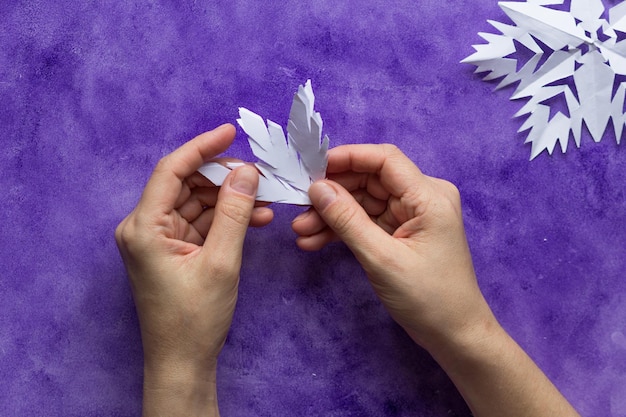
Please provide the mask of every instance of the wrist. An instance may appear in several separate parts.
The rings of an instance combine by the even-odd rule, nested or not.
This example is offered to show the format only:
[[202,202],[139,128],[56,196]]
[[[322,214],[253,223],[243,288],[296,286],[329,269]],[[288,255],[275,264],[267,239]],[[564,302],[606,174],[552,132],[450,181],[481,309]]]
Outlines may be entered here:
[[445,370],[449,370],[453,369],[457,370],[464,369],[472,364],[476,364],[490,359],[508,343],[510,337],[497,321],[493,315],[478,321],[465,329],[449,334],[444,337],[425,347],[433,357]]
[[216,363],[206,364],[159,361],[158,362],[146,360],[144,364],[143,409],[143,417],[163,415],[174,416],[187,416],[191,417],[200,416],[219,416],[216,387]]
[[478,323],[471,331],[450,339],[436,350],[429,350],[433,357],[440,365],[456,386],[474,415],[494,416],[503,414],[504,409],[509,416],[534,416],[543,415],[574,416],[578,415],[525,352],[494,319]]
[[508,336],[496,319],[486,302],[480,303],[476,302],[471,309],[471,313],[462,315],[456,314],[454,318],[448,317],[432,321],[439,324],[414,328],[409,325],[404,327],[409,336],[419,345],[429,352],[437,361],[444,360],[448,357],[455,358],[462,354],[480,351],[489,347],[503,336]]

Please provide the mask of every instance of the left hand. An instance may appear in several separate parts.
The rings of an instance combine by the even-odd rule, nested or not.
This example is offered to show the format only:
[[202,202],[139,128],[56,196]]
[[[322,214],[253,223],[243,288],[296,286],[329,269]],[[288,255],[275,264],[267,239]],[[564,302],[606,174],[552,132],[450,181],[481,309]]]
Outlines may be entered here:
[[235,136],[233,125],[225,125],[200,135],[161,160],[155,169],[136,208],[121,222],[116,231],[116,240],[128,271],[140,324],[144,353],[144,414],[150,414],[147,409],[154,396],[149,392],[173,393],[170,389],[201,388],[204,383],[204,397],[211,388],[206,383],[214,387],[216,362],[230,326],[237,298],[243,243],[248,226],[264,226],[272,220],[273,214],[269,208],[254,206],[258,183],[258,173],[253,167],[243,166],[230,173],[220,189],[196,171],[205,162],[228,148]]

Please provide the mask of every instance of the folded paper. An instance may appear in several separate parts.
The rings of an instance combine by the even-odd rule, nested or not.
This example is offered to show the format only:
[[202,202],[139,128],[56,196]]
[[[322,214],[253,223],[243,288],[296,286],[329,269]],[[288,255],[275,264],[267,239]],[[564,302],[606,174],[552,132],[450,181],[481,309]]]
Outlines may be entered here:
[[[569,139],[573,137],[576,146],[580,147],[583,123],[596,143],[601,140],[611,121],[619,145],[626,121],[624,110],[626,80],[626,2],[621,2],[610,9],[607,20],[602,18],[605,9],[602,0],[571,0],[569,10],[563,10],[565,0],[529,0],[525,2],[499,2],[500,6],[516,25],[509,25],[494,21],[488,21],[502,34],[478,33],[488,44],[474,45],[476,52],[461,62],[477,65],[476,73],[488,73],[483,80],[501,80],[496,88],[499,89],[514,83],[519,83],[511,99],[528,99],[526,104],[515,116],[528,116],[519,131],[529,131],[526,143],[532,143],[531,160],[546,150],[550,155],[559,142],[562,152],[566,152]],[[519,69],[517,60],[511,56],[524,48],[531,52],[532,58]],[[559,98],[563,100],[566,111],[556,111],[547,103]]]
[[[308,188],[316,180],[325,178],[329,140],[327,136],[322,137],[322,120],[320,114],[314,111],[314,96],[309,79],[304,86],[300,86],[294,97],[287,127],[287,139],[281,126],[269,120],[265,123],[260,116],[243,107],[239,109],[240,117],[237,121],[247,135],[252,152],[261,161],[254,163],[260,173],[257,200],[261,201],[305,205],[311,204],[308,194]],[[200,167],[199,172],[217,185],[221,185],[230,171],[242,163],[227,163],[223,165],[217,162],[209,162]]]

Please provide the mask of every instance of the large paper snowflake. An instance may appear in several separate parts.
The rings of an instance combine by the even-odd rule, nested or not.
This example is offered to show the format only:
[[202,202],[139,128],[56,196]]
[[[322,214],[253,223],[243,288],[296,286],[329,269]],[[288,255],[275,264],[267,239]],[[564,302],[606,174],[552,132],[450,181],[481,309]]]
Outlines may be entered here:
[[[571,135],[579,148],[584,123],[595,142],[601,140],[611,120],[619,145],[626,121],[624,106],[626,87],[626,7],[626,2],[621,2],[606,12],[602,0],[528,0],[524,2],[499,2],[500,6],[516,26],[489,21],[501,34],[479,33],[488,43],[474,46],[476,52],[461,62],[477,65],[476,73],[488,72],[484,80],[502,79],[496,89],[520,82],[510,99],[529,99],[515,117],[529,115],[519,132],[529,130],[526,143],[532,143],[531,160],[545,150],[551,155],[558,141],[564,153]],[[531,57],[525,64],[521,57],[525,53]]]

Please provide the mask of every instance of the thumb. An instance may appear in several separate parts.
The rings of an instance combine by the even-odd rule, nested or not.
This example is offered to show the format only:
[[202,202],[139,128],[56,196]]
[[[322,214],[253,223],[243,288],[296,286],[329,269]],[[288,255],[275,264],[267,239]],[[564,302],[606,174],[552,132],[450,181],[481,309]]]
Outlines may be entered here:
[[204,244],[204,249],[213,257],[223,260],[231,260],[237,264],[241,262],[242,249],[246,232],[248,228],[255,203],[255,198],[257,193],[259,178],[257,169],[247,164],[232,171],[225,179],[219,192],[213,221]]
[[351,250],[365,269],[372,271],[380,262],[375,261],[390,248],[392,238],[381,228],[373,222],[365,211],[349,192],[337,183],[329,180],[316,181],[309,189],[309,195],[313,205],[324,221]]

